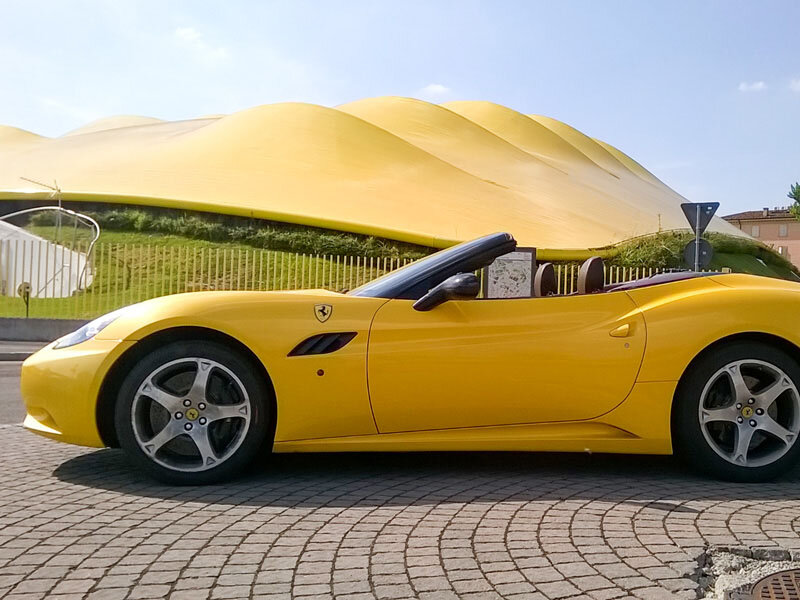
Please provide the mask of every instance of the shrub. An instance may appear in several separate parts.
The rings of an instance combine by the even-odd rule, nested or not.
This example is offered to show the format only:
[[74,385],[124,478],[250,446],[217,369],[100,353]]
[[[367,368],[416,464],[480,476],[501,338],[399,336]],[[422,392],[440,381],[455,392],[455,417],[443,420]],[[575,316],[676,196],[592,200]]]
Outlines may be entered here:
[[[683,252],[686,245],[695,238],[690,231],[670,231],[633,239],[619,244],[615,249],[615,253],[606,261],[613,265],[624,267],[641,267],[658,266],[662,268],[686,268],[683,259]],[[743,237],[714,232],[710,232],[705,234],[716,254],[749,255],[756,257],[767,265],[787,272],[798,273],[797,268],[785,258],[767,246],[757,241]]]
[[[310,254],[325,254],[412,259],[418,259],[430,253],[432,249],[421,246],[356,234],[247,218],[202,213],[202,216],[184,211],[164,209],[113,208],[104,210],[84,210],[83,212],[96,220],[102,229],[117,231],[130,231],[173,235],[216,242],[236,242],[260,248]],[[54,225],[56,215],[50,211],[33,214],[29,223],[39,226]]]

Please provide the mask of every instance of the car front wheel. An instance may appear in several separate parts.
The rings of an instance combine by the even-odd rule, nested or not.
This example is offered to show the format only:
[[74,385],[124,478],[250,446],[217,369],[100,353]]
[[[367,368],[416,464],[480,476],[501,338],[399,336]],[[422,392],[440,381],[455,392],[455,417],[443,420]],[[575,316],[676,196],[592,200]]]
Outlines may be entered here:
[[218,482],[234,476],[250,463],[263,446],[268,429],[269,392],[267,387],[248,358],[218,343],[182,341],[169,344],[147,355],[131,369],[120,387],[115,413],[115,426],[121,447],[137,466],[161,481],[174,484],[202,484]]
[[723,479],[748,482],[772,479],[794,465],[800,457],[800,445],[797,440],[800,429],[800,367],[790,355],[772,346],[757,342],[733,342],[701,357],[686,375],[679,386],[673,416],[673,437],[676,452],[692,465],[712,475]]

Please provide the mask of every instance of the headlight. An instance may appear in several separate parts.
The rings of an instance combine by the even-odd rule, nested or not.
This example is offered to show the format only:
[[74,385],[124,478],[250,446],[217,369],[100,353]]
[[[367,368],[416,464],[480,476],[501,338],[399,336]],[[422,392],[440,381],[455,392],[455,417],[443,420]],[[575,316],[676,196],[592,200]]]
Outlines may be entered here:
[[56,349],[70,347],[85,341],[94,337],[102,330],[123,314],[127,307],[125,307],[102,316],[88,323],[79,329],[60,338],[54,347]]

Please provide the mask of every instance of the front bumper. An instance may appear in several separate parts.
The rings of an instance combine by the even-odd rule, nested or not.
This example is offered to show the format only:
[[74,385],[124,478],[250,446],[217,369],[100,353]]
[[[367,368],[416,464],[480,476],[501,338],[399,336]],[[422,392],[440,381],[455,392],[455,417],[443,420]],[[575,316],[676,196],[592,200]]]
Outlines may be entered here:
[[23,426],[35,433],[64,442],[93,447],[104,447],[97,425],[96,409],[100,388],[109,369],[120,356],[136,342],[130,341],[92,339],[68,348],[54,350],[52,343],[30,357],[22,364],[21,391],[27,414]]

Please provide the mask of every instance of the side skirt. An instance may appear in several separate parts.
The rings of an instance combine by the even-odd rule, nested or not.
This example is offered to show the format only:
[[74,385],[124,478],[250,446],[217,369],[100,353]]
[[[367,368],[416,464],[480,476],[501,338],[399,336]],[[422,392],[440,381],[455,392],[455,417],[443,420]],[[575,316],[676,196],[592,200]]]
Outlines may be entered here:
[[304,440],[275,441],[273,452],[348,452],[352,451],[379,452],[450,451],[530,451],[656,454],[671,454],[670,427],[670,411],[676,382],[637,383],[628,398],[615,409],[591,421],[530,424],[366,435]]

